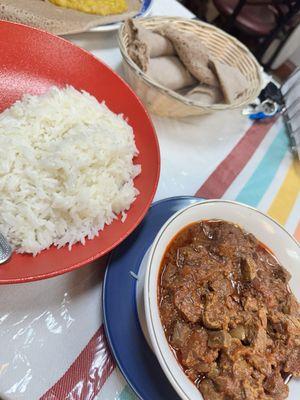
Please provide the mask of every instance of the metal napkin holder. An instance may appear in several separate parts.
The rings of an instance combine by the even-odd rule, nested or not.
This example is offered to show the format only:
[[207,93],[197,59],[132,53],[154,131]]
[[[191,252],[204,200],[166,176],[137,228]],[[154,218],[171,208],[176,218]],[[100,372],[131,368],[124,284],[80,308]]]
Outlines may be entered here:
[[284,119],[292,150],[293,150],[300,160],[300,68],[297,68],[288,78],[283,84],[280,89],[282,96],[282,114]]

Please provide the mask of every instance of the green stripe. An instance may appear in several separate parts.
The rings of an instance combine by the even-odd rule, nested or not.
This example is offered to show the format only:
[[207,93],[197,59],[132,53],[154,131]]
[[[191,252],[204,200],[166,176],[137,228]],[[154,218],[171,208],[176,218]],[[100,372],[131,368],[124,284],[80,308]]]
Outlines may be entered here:
[[279,166],[287,151],[289,143],[288,138],[285,132],[285,128],[282,128],[277,135],[268,149],[263,158],[246,184],[236,198],[237,201],[256,207],[262,198],[274,178]]
[[126,385],[123,390],[120,394],[118,398],[118,400],[138,400],[136,396],[132,390],[128,385]]

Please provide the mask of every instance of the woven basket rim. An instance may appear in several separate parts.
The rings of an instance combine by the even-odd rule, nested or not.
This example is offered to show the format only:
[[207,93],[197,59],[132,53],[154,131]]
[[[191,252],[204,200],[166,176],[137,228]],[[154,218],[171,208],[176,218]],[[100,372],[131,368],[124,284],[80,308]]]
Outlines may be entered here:
[[256,89],[250,98],[246,98],[242,101],[237,100],[231,104],[221,103],[217,103],[210,105],[205,105],[200,102],[188,98],[176,92],[161,85],[150,77],[135,64],[129,56],[123,39],[125,24],[123,22],[118,31],[118,42],[120,50],[124,60],[135,72],[139,77],[149,85],[153,86],[160,92],[165,95],[167,95],[189,106],[210,111],[214,110],[215,111],[226,110],[241,107],[249,103],[251,99],[258,96],[261,90],[263,83],[263,77],[262,75],[263,69],[254,56],[246,46],[233,36],[213,25],[200,20],[192,19],[181,17],[153,16],[155,17],[145,17],[139,19],[139,23],[150,21],[162,23],[163,22],[173,21],[186,22],[206,28],[219,34],[220,35],[225,37],[236,46],[245,53],[246,56],[252,61],[256,68],[257,80],[256,85]]

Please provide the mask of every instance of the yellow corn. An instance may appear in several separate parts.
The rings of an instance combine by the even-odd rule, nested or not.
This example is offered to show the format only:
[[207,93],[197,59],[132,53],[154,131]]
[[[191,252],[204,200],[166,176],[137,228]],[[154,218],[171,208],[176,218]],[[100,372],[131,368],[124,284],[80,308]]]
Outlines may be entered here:
[[73,9],[84,12],[94,14],[98,14],[104,16],[114,14],[119,14],[125,12],[128,8],[126,0],[50,0],[50,2],[56,5],[67,8]]

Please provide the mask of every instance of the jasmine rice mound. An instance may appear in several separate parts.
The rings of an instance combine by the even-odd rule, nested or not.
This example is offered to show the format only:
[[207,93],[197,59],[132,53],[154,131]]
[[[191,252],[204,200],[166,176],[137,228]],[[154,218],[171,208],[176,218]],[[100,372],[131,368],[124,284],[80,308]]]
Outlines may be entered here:
[[140,173],[141,167],[132,163],[138,152],[135,144],[133,130],[121,115],[117,115],[110,111],[104,103],[100,103],[92,96],[85,92],[80,92],[71,87],[60,89],[52,87],[48,93],[40,96],[26,95],[0,115],[0,231],[14,247],[17,252],[36,254],[52,245],[61,247],[67,244],[71,247],[76,242],[85,243],[86,238],[92,239],[104,228],[105,224],[109,224],[120,214],[123,221],[128,210],[138,194],[138,190],[134,186],[133,179]]

